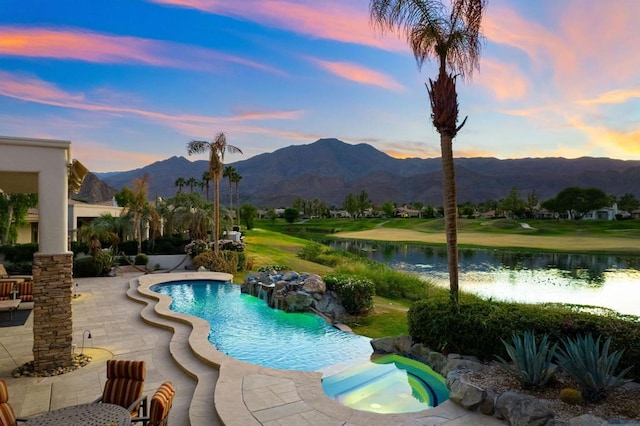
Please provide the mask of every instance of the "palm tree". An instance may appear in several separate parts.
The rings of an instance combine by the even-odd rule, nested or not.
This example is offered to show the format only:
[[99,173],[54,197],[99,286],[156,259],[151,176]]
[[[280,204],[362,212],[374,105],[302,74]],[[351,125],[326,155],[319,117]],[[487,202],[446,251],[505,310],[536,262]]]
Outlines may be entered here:
[[[233,174],[237,172],[233,166],[226,166],[224,169],[223,173],[223,177],[224,177],[228,178],[229,186],[229,211],[233,211],[233,203],[232,198],[233,194],[232,187],[232,180]],[[233,221],[232,224],[233,226]]]
[[197,184],[197,180],[193,177],[191,177],[186,180],[186,186],[187,184],[190,188],[190,193],[193,193],[194,186]]
[[209,189],[210,191],[210,183],[212,179],[211,175],[210,175],[209,171],[205,171],[202,176],[202,181],[204,182],[206,190],[206,199],[208,202],[210,198],[209,193],[210,195]]
[[213,179],[214,187],[214,251],[219,252],[220,222],[219,183],[222,177],[224,156],[227,150],[231,153],[243,153],[240,149],[234,146],[227,144],[225,134],[220,131],[212,142],[193,140],[187,143],[187,150],[189,155],[197,153],[204,153],[208,151],[210,156],[209,163],[209,171],[210,175]]
[[458,306],[458,271],[456,186],[452,147],[453,139],[466,122],[466,118],[458,125],[458,107],[456,87],[456,76],[470,78],[474,69],[478,69],[482,37],[480,30],[483,12],[486,8],[486,0],[451,0],[450,9],[439,0],[370,0],[370,16],[373,23],[381,31],[398,31],[406,38],[420,68],[426,60],[432,58],[438,61],[439,68],[437,80],[433,81],[429,79],[428,91],[432,113],[433,124],[440,136],[443,176],[443,192],[445,215],[445,223],[451,299],[454,305]]
[[177,194],[181,193],[183,188],[186,183],[185,179],[181,177],[179,177],[175,180],[174,185],[179,188],[178,189]]
[[239,226],[240,224],[240,210],[239,189],[239,184],[242,177],[240,174],[234,171],[234,172],[231,178],[231,181],[235,183],[236,195],[236,199],[237,219]]

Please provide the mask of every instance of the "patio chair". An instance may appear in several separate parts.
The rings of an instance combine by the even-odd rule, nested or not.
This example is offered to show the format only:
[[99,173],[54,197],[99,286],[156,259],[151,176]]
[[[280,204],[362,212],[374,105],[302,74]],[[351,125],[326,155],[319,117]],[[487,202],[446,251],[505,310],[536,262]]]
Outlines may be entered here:
[[21,302],[33,302],[34,298],[33,293],[33,281],[26,281],[17,284],[18,292],[18,296],[21,300]]
[[146,417],[147,413],[147,408],[146,397],[142,396],[146,371],[145,361],[107,360],[107,379],[102,396],[94,401],[94,403],[109,403],[119,405],[127,409],[131,413],[132,419],[141,416]]
[[6,382],[4,380],[0,380],[0,426],[16,426],[18,422],[26,422],[28,419],[17,418],[14,410],[10,403],[8,402],[9,398],[8,389]]
[[166,381],[156,391],[152,397],[150,402],[149,413],[149,417],[139,417],[131,420],[133,422],[142,422],[144,426],[167,426],[169,413],[172,406],[175,395],[175,389],[170,381]]
[[0,279],[0,300],[10,300],[12,296],[12,292],[14,288],[15,281],[12,280]]
[[8,388],[4,380],[0,380],[0,426],[14,426],[17,424],[17,420],[14,409],[8,402],[9,398],[8,392]]

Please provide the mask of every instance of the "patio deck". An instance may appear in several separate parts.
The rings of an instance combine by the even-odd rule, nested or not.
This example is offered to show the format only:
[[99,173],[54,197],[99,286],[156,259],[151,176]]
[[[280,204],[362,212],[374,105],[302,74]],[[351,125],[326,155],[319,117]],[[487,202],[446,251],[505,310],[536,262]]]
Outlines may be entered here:
[[[192,274],[153,275],[127,274],[117,277],[76,279],[80,296],[73,300],[74,343],[80,353],[83,331],[91,330],[92,340],[85,339],[83,351],[94,358],[90,364],[71,373],[47,378],[11,378],[11,370],[32,359],[32,317],[23,326],[0,328],[0,377],[8,382],[11,402],[20,417],[34,415],[66,406],[89,402],[101,394],[105,379],[107,359],[136,359],[148,362],[145,394],[150,395],[164,380],[171,380],[177,388],[176,399],[170,415],[170,424],[177,425],[337,425],[369,426],[384,425],[501,425],[500,420],[466,411],[449,401],[432,410],[402,415],[382,415],[349,409],[327,398],[322,391],[319,374],[268,369],[241,362],[217,352],[206,340],[208,325],[205,321],[170,312],[166,301],[150,296],[145,288],[156,282],[189,278]],[[138,278],[144,283],[138,288]],[[198,272],[199,279],[207,277]]]

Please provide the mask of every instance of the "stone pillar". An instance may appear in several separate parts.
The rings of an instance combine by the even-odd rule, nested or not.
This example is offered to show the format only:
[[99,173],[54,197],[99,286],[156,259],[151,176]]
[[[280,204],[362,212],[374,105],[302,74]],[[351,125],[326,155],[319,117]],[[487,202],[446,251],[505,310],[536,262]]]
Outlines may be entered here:
[[35,372],[42,372],[60,367],[66,367],[72,364],[72,302],[73,286],[72,267],[73,253],[53,254],[35,253],[33,265],[34,285],[34,342],[33,351]]

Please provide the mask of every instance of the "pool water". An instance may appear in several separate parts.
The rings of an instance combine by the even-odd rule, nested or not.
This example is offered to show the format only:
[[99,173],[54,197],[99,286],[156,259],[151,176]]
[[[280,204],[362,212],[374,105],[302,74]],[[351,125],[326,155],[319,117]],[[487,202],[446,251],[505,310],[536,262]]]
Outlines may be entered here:
[[268,307],[265,301],[240,292],[240,286],[236,284],[206,280],[196,281],[187,280],[160,284],[150,287],[154,291],[172,297],[171,310],[205,319],[210,325],[209,341],[218,350],[234,358],[250,363],[276,369],[311,371],[319,371],[333,365],[360,358],[368,359],[372,352],[369,338],[339,330],[329,324],[319,316],[308,313],[288,313]]
[[443,377],[435,372],[428,366],[412,359],[396,355],[387,355],[369,362],[363,363],[331,376],[324,378],[322,382],[323,389],[327,395],[344,405],[355,409],[380,413],[399,413],[416,412],[435,407],[449,398],[449,393]]

